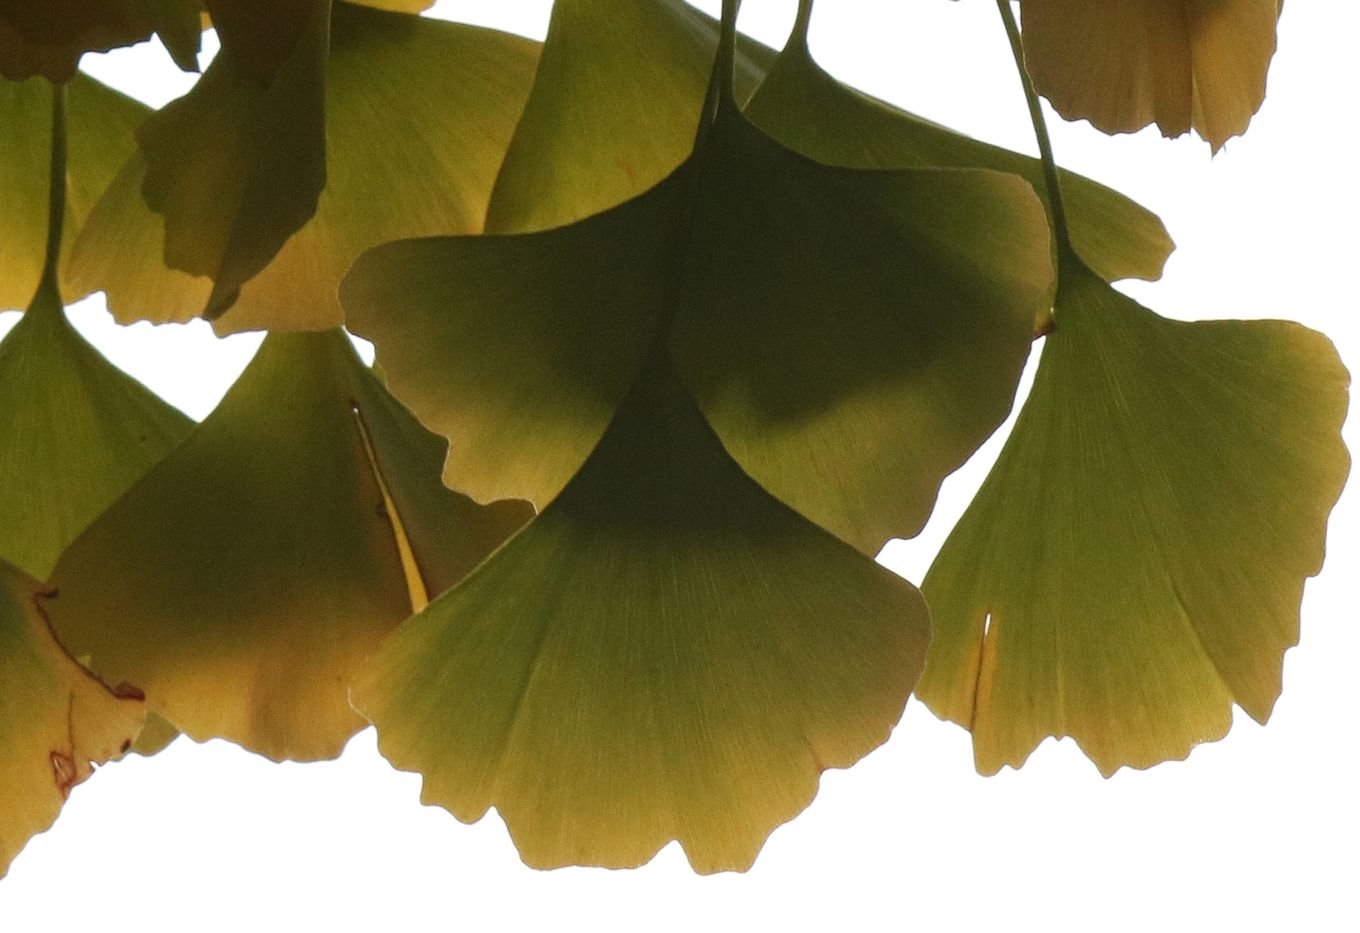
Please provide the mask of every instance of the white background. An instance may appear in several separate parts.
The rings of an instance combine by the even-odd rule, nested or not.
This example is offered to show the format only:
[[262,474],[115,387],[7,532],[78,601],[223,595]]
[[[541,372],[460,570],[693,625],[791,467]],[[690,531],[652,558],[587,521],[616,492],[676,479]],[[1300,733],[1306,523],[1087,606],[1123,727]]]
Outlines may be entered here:
[[[1043,744],[1023,770],[985,779],[974,774],[967,734],[936,719],[914,700],[890,742],[851,770],[827,772],[812,808],[773,835],[753,870],[744,875],[695,877],[674,843],[642,870],[533,872],[521,865],[495,813],[470,828],[418,802],[419,779],[387,767],[366,731],[337,763],[277,766],[218,741],[199,746],[182,739],[160,756],[111,765],[76,790],[55,829],[31,841],[0,886],[0,931],[133,931],[469,929],[931,929],[1357,929],[1357,832],[1354,664],[1360,652],[1354,581],[1360,566],[1358,495],[1352,488],[1332,515],[1327,569],[1306,588],[1301,646],[1287,654],[1284,695],[1265,729],[1240,714],[1228,739],[1196,750],[1187,760],[1103,780],[1070,741]],[[1327,331],[1352,367],[1360,365],[1359,306],[1351,282],[1360,245],[1354,96],[1360,85],[1353,44],[1360,31],[1360,4],[1288,3],[1267,101],[1248,134],[1212,161],[1203,142],[1161,140],[1154,131],[1115,139],[1051,118],[1059,160],[1129,193],[1161,214],[1180,246],[1161,283],[1128,287],[1144,304],[1175,317],[1288,317]],[[813,27],[813,52],[833,73],[867,91],[991,141],[1033,152],[1026,112],[995,7],[989,0],[823,0]],[[116,361],[197,418],[206,414],[258,345],[256,334],[216,342],[203,325],[115,328],[97,296],[71,310],[77,325]],[[881,559],[916,582],[996,452],[996,441],[947,485],[935,521],[919,540],[890,545]],[[156,47],[86,58],[87,68],[158,106],[189,85]],[[436,14],[543,35],[548,0],[443,0]],[[742,27],[778,47],[792,21],[794,0],[747,0]],[[1345,431],[1352,451],[1360,447],[1354,418]]]

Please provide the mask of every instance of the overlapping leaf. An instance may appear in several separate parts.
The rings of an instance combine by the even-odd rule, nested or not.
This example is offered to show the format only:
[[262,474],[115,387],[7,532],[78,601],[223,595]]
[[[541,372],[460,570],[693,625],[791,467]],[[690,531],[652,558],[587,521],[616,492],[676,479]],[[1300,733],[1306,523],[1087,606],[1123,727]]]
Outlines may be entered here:
[[731,460],[661,353],[652,354],[595,451],[563,491],[536,520],[463,582],[399,629],[362,673],[354,688],[355,705],[378,727],[382,752],[399,767],[424,773],[423,799],[473,821],[496,805],[527,863],[540,868],[583,863],[618,867],[642,864],[670,839],[678,839],[699,872],[747,868],[770,831],[809,804],[822,769],[848,766],[886,739],[919,673],[929,629],[927,611],[915,589],[773,500]]
[[65,653],[49,628],[40,602],[53,596],[47,588],[7,562],[0,560],[0,789],[0,878],[6,874],[14,857],[31,837],[50,828],[72,788],[90,776],[93,766],[121,756],[141,728],[145,704],[131,687],[112,691]]
[[1259,722],[1267,718],[1280,691],[1282,655],[1297,641],[1299,605],[1305,578],[1321,569],[1326,518],[1346,478],[1350,461],[1338,433],[1347,407],[1348,375],[1327,339],[1297,324],[1275,321],[1177,322],[1163,319],[1116,292],[1074,259],[1067,259],[1057,303],[1057,330],[1048,337],[1033,390],[990,477],[946,543],[923,584],[937,628],[918,694],[936,713],[971,728],[979,771],[1020,765],[1045,735],[1073,736],[1104,773],[1184,757],[1195,743],[1221,737],[1229,726],[1234,701]]
[[[1036,159],[978,141],[904,111],[841,84],[817,65],[808,49],[804,30],[795,33],[744,112],[753,122],[783,144],[824,163],[860,168],[945,167],[993,169],[1023,176],[1038,189],[1044,184],[1042,164]],[[1149,211],[1116,192],[1079,175],[1064,171],[1062,175],[1073,244],[1088,264],[1109,281],[1128,277],[1158,279],[1173,245],[1161,221]]]
[[[334,8],[327,79],[327,187],[318,200],[315,216],[293,235],[263,271],[242,287],[239,299],[214,325],[219,332],[265,327],[292,329],[331,328],[342,321],[336,285],[353,259],[366,248],[394,239],[444,233],[473,233],[481,229],[492,184],[531,83],[537,46],[529,41],[490,30],[368,10],[341,3]],[[97,206],[72,258],[72,275],[84,287],[106,289],[111,309],[119,320],[188,320],[203,311],[213,287],[210,281],[164,267],[161,219],[145,207],[141,195],[146,163],[138,156],[130,160]]]
[[363,723],[347,703],[350,676],[386,633],[425,599],[456,581],[529,516],[522,502],[479,507],[438,484],[442,443],[419,427],[362,365],[341,331],[272,335],[216,411],[182,444],[100,518],[65,552],[51,578],[63,593],[51,614],[64,643],[109,679],[133,681],[146,691],[150,707],[194,739],[223,736],[274,759],[332,758]]
[[15,81],[41,75],[56,83],[73,79],[80,56],[87,52],[135,44],[157,32],[179,67],[195,71],[200,38],[200,0],[66,0],[60,3],[35,3],[30,0],[0,0],[0,75]]
[[1231,137],[1243,133],[1265,97],[1267,71],[1276,46],[1276,26],[1282,0],[1128,0],[1112,3],[1104,0],[1021,0],[1026,65],[1038,89],[1068,119],[1086,118],[1106,133],[1132,132],[1155,122],[1168,138],[1195,130],[1217,150]]
[[[36,78],[21,82],[0,81],[0,186],[0,310],[23,309],[34,299],[44,263],[48,224],[49,156],[51,149],[53,86],[45,80]],[[65,87],[67,121],[69,129],[65,228],[68,234],[63,255],[70,255],[70,244],[108,184],[135,149],[133,131],[149,111],[144,106],[81,74]],[[86,296],[94,287],[81,288],[63,279],[62,296],[69,303]]]
[[865,171],[828,167],[787,150],[750,125],[728,99],[689,160],[647,194],[580,223],[531,234],[431,239],[382,246],[360,258],[341,290],[352,325],[375,342],[394,391],[431,427],[455,440],[445,480],[481,500],[518,496],[550,502],[595,446],[660,327],[671,330],[678,365],[729,450],[757,481],[813,520],[871,553],[893,534],[912,535],[927,516],[939,482],[993,430],[1008,410],[1036,315],[1047,306],[1051,273],[1044,215],[1030,187],[1017,177],[982,171]]
[[48,576],[62,550],[98,516],[191,430],[190,420],[108,362],[71,327],[50,284],[39,292],[31,308],[0,344],[0,480],[0,556],[40,579]]

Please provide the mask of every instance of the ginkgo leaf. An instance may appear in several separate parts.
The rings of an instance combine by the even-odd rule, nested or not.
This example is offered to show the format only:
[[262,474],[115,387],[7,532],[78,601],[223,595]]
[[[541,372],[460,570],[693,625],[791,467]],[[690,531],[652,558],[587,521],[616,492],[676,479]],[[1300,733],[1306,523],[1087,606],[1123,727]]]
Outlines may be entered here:
[[[518,37],[486,29],[370,10],[339,3],[334,8],[327,78],[327,187],[318,200],[315,216],[288,240],[266,268],[242,287],[237,303],[212,323],[219,334],[252,328],[317,329],[336,326],[343,321],[337,293],[339,280],[358,253],[385,241],[426,235],[479,232],[497,171],[532,81],[538,45]],[[146,162],[138,155],[130,160],[96,207],[72,257],[72,277],[84,287],[105,289],[111,310],[119,320],[183,321],[198,316],[208,302],[212,282],[164,266],[162,220],[145,206],[141,194]]]
[[[1021,175],[1039,190],[1044,183],[1040,160],[975,140],[845,86],[818,66],[809,52],[805,32],[798,31],[789,42],[744,111],[751,121],[788,147],[825,163],[861,168],[950,167],[991,169]],[[1087,263],[1108,281],[1129,277],[1158,279],[1174,246],[1159,217],[1122,195],[1073,172],[1061,171],[1072,242]]]
[[[0,310],[24,309],[35,297],[44,264],[48,225],[53,86],[44,79],[36,78],[21,82],[0,81],[0,185]],[[135,148],[134,129],[149,111],[146,107],[86,76],[80,74],[65,87],[68,151],[65,229],[71,234],[64,243],[64,256],[70,253],[70,245],[100,196]],[[71,304],[94,289],[82,289],[63,279],[63,298]]]
[[27,312],[0,344],[0,481],[0,556],[38,578],[46,578],[64,548],[190,431],[193,422],[108,362],[71,327],[51,286],[42,289]]
[[671,329],[678,365],[729,451],[759,483],[814,521],[872,554],[890,537],[917,532],[929,512],[940,482],[1005,418],[1029,347],[1034,319],[1049,306],[1052,273],[1046,219],[1032,188],[1017,176],[970,170],[864,171],[823,166],[783,148],[749,124],[729,100],[689,161],[649,193],[577,224],[531,234],[430,239],[383,245],[358,259],[341,290],[352,327],[375,342],[393,390],[429,427],[455,440],[445,481],[481,501],[516,496],[544,504],[553,498],[593,449],[660,327]]
[[529,516],[523,502],[480,507],[439,485],[438,471],[443,445],[393,402],[357,357],[342,331],[271,335],[218,408],[176,449],[86,531],[63,555],[51,579],[63,594],[51,614],[64,643],[108,679],[133,681],[145,690],[150,708],[195,740],[222,736],[276,760],[333,758],[363,723],[347,703],[350,675],[387,632],[436,591],[458,579]]
[[[617,205],[654,187],[689,155],[711,73],[719,28],[714,20],[680,0],[561,0],[555,3],[533,89],[496,183],[486,224],[488,232],[522,232],[564,225]],[[743,39],[736,55],[736,93],[743,102],[753,91],[773,57],[773,51]]]
[[259,0],[222,0],[208,5],[223,41],[220,53],[191,90],[147,119],[138,130],[138,141],[147,166],[142,192],[149,207],[164,217],[165,264],[195,275],[212,277],[213,287],[205,310],[211,317],[232,305],[240,286],[267,265],[287,239],[312,216],[326,181],[325,77],[331,0],[290,0],[281,4]]
[[678,839],[698,872],[746,869],[771,831],[810,803],[825,768],[847,767],[886,740],[919,673],[929,632],[928,613],[916,589],[795,514],[759,488],[729,457],[661,355],[653,354],[594,453],[556,500],[472,575],[401,627],[362,671],[353,690],[355,704],[378,727],[380,750],[398,767],[424,774],[423,798],[470,822],[496,806],[527,864],[537,867],[588,864],[622,867],[642,864],[671,839]]
[[40,75],[58,84],[73,79],[79,59],[86,51],[102,51],[143,41],[158,32],[178,66],[186,70],[195,70],[200,37],[198,0],[65,0],[59,3],[35,3],[30,0],[0,0],[0,76],[17,81]]
[[1119,294],[1074,260],[1065,263],[1056,311],[1057,330],[1047,337],[1033,390],[993,471],[938,556],[924,583],[937,629],[918,694],[936,713],[972,729],[977,768],[985,773],[1020,764],[1046,735],[1072,736],[1105,774],[1186,756],[1194,744],[1226,734],[1234,701],[1259,722],[1267,718],[1280,691],[1282,654],[1297,641],[1303,580],[1321,569],[1326,518],[1343,485],[1350,461],[1338,433],[1347,407],[1348,376],[1328,339],[1295,323],[1276,321],[1177,322],[1162,318]]
[[1133,132],[1155,122],[1168,138],[1195,130],[1217,150],[1231,137],[1243,133],[1265,97],[1267,72],[1276,47],[1276,27],[1282,0],[1123,0],[1021,0],[1025,63],[1038,89],[1066,119],[1086,119],[1106,133]]
[[55,638],[44,615],[42,602],[55,595],[47,588],[8,563],[0,559],[0,789],[0,879],[29,838],[50,828],[73,787],[89,777],[95,765],[117,758],[126,751],[141,728],[145,707],[135,688],[109,689],[68,655]]

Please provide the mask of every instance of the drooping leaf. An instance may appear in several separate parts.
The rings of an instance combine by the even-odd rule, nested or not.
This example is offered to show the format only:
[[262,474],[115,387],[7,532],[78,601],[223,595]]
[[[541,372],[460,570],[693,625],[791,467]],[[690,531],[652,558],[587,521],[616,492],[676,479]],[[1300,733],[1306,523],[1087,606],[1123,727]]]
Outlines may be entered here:
[[[690,154],[719,38],[717,22],[680,0],[561,0],[555,3],[533,89],[496,182],[486,226],[488,232],[529,232],[573,222],[617,205],[654,187]],[[773,51],[743,39],[736,57],[736,90],[740,101],[748,98],[773,58]]]
[[[43,267],[47,239],[53,86],[45,80],[37,77],[23,82],[0,81],[0,213],[0,310],[23,309],[34,299]],[[70,245],[101,194],[136,147],[133,131],[149,111],[144,106],[86,76],[78,74],[65,89],[68,130],[68,153],[64,257],[70,254]],[[94,289],[77,287],[63,276],[63,298],[70,304]]]
[[1072,736],[1105,774],[1186,756],[1194,744],[1226,734],[1234,701],[1259,722],[1266,720],[1280,691],[1282,654],[1296,642],[1303,581],[1321,568],[1326,520],[1348,473],[1349,459],[1338,433],[1347,407],[1348,375],[1327,338],[1294,323],[1275,321],[1180,322],[1163,319],[1116,292],[1073,259],[1064,265],[1056,312],[1057,329],[1047,339],[1035,384],[995,468],[941,551],[923,584],[937,628],[918,694],[936,713],[972,729],[977,768],[985,773],[1020,764],[1046,735]]
[[51,614],[64,643],[109,679],[133,681],[145,690],[150,707],[195,740],[222,736],[276,760],[334,757],[363,723],[347,703],[350,676],[386,633],[431,595],[458,579],[529,516],[522,502],[479,507],[438,484],[441,444],[389,398],[339,331],[272,335],[221,404],[189,438],[101,517],[63,555],[51,579],[63,594]]
[[455,439],[445,481],[482,501],[513,496],[550,502],[593,449],[660,327],[671,329],[678,365],[729,451],[756,480],[803,514],[872,554],[891,536],[914,534],[928,514],[939,484],[1005,418],[1029,346],[1034,318],[1049,305],[1051,270],[1046,220],[1031,187],[1018,177],[983,171],[866,171],[825,167],[785,149],[751,126],[729,101],[689,161],[658,186],[631,202],[573,225],[532,234],[431,239],[381,246],[357,260],[341,291],[353,328],[375,342],[393,390],[433,429]]
[[159,110],[138,129],[138,141],[147,166],[142,191],[147,204],[165,220],[165,262],[171,267],[214,280],[205,312],[214,316],[232,305],[241,286],[267,265],[287,239],[312,216],[326,181],[325,76],[331,0],[220,0],[207,4],[222,40],[221,51],[190,92]]
[[108,362],[71,327],[53,290],[45,287],[0,345],[0,521],[0,556],[36,577],[46,579],[62,550],[111,504],[188,433],[193,422]]
[[[1021,175],[1039,190],[1044,185],[1042,164],[1037,159],[974,140],[845,86],[821,69],[811,57],[804,34],[798,33],[789,42],[744,112],[753,122],[783,144],[824,163],[863,168],[948,167],[991,169]],[[1083,258],[1107,281],[1130,277],[1157,280],[1174,245],[1161,221],[1152,213],[1119,193],[1065,169],[1062,178],[1072,241]]]
[[[438,234],[479,232],[497,170],[532,81],[537,44],[491,30],[402,15],[381,13],[339,2],[334,8],[327,76],[327,187],[318,200],[315,216],[293,235],[260,274],[243,285],[238,301],[213,324],[219,333],[250,329],[317,329],[337,326],[343,319],[337,296],[338,282],[354,258],[365,249],[390,240]],[[118,320],[184,321],[199,315],[209,300],[212,282],[164,267],[162,221],[144,205],[141,195],[146,163],[138,156],[130,160],[94,211],[72,257],[72,276],[85,288],[103,288]]]
[[1087,119],[1105,133],[1132,132],[1156,122],[1165,137],[1181,136],[1193,129],[1218,151],[1229,138],[1243,133],[1265,97],[1267,70],[1276,47],[1276,26],[1282,0],[1129,0],[1020,0],[1026,65],[1037,88],[1066,119]]
[[90,776],[94,766],[121,756],[141,728],[145,705],[133,688],[112,691],[64,652],[48,625],[41,601],[54,596],[50,590],[7,562],[0,560],[0,789],[0,879],[29,838],[50,828],[72,788]]
[[678,839],[699,872],[748,868],[769,832],[808,805],[825,768],[847,767],[885,740],[919,673],[929,629],[928,612],[915,589],[773,500],[732,461],[664,359],[654,353],[603,438],[579,473],[535,521],[458,586],[402,626],[361,673],[354,690],[355,704],[378,726],[381,750],[396,766],[424,774],[423,798],[471,822],[495,805],[529,866],[589,864],[619,867],[641,865],[670,839]]
[[0,76],[17,81],[40,75],[58,84],[72,80],[80,57],[87,51],[102,51],[139,42],[158,32],[177,64],[185,70],[195,70],[200,37],[198,0],[65,0],[59,3],[25,0],[0,0]]

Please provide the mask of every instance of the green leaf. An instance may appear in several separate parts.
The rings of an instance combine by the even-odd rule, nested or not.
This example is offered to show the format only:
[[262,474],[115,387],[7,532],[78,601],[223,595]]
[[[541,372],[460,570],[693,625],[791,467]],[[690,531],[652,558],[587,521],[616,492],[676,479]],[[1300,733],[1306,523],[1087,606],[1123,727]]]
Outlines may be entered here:
[[60,3],[35,3],[24,0],[8,0],[0,4],[0,74],[12,80],[23,80],[39,75],[59,84],[72,80],[80,57],[87,51],[103,51],[140,42],[158,31],[176,63],[184,70],[195,70],[200,33],[198,0],[64,0]]
[[[1039,160],[975,140],[845,86],[821,69],[812,58],[803,36],[796,34],[771,68],[765,81],[745,111],[755,124],[787,146],[820,162],[858,168],[946,167],[991,169],[1021,175],[1040,191],[1044,188],[1043,167]],[[1174,245],[1161,221],[1152,213],[1119,193],[1065,169],[1061,174],[1073,244],[1087,263],[1108,281],[1131,277],[1157,280]]]
[[192,422],[106,360],[69,325],[56,294],[46,287],[0,345],[0,453],[0,556],[39,578],[47,578],[62,550],[191,430]]
[[730,459],[662,356],[654,353],[594,453],[562,493],[537,519],[463,582],[399,629],[362,672],[353,689],[356,706],[378,726],[381,751],[398,767],[424,773],[424,798],[471,822],[496,805],[529,866],[592,864],[619,867],[641,865],[670,839],[679,839],[697,871],[748,868],[768,833],[809,804],[823,769],[848,766],[886,740],[920,671],[929,630],[928,613],[917,590],[773,500]]
[[573,225],[531,234],[430,239],[382,246],[358,259],[341,291],[353,328],[375,342],[393,390],[433,429],[455,440],[445,481],[482,501],[510,496],[550,502],[594,447],[656,336],[664,327],[672,333],[678,366],[729,450],[755,480],[808,517],[872,554],[891,536],[913,534],[926,519],[939,484],[1005,418],[1029,346],[1033,321],[1048,306],[1051,271],[1046,219],[1032,189],[1020,178],[988,172],[920,170],[875,172],[824,167],[779,146],[725,105],[693,157],[659,186],[631,202]]
[[1243,133],[1265,97],[1267,72],[1276,47],[1276,26],[1283,0],[1128,0],[1119,4],[1096,0],[1021,0],[1026,65],[1038,89],[1067,120],[1086,119],[1106,133],[1134,132],[1155,122],[1166,137],[1180,136],[1194,129],[1218,151],[1229,138]]
[[[49,157],[51,149],[52,85],[44,79],[36,78],[21,82],[0,81],[0,180],[0,310],[23,309],[34,299],[44,263],[48,222]],[[68,161],[65,229],[70,233],[64,245],[63,260],[69,255],[73,236],[83,225],[98,198],[136,147],[133,131],[149,111],[144,106],[86,76],[78,75],[67,85]],[[94,291],[93,287],[81,288],[64,277],[66,262],[62,264],[64,300],[70,304]]]
[[165,263],[192,274],[214,279],[205,312],[212,317],[231,306],[241,286],[265,267],[292,234],[312,216],[326,181],[325,75],[331,0],[294,0],[281,4],[263,4],[256,0],[222,1],[208,5],[223,41],[221,51],[189,93],[165,106],[138,128],[138,139],[147,167],[142,191],[148,205],[165,219]]
[[64,643],[110,679],[136,683],[145,690],[150,707],[195,740],[223,736],[274,759],[334,758],[363,723],[347,703],[351,674],[388,632],[431,594],[459,579],[529,516],[523,502],[481,508],[439,485],[438,468],[443,445],[393,402],[357,357],[342,331],[272,335],[215,412],[66,551],[51,578],[63,594],[51,614]]
[[[400,238],[481,231],[495,175],[529,91],[538,50],[536,43],[490,30],[338,4],[334,8],[327,73],[327,186],[318,199],[315,216],[291,236],[262,272],[243,285],[238,301],[213,323],[218,333],[252,329],[316,329],[337,326],[343,319],[337,293],[339,280],[357,254],[380,243]],[[103,288],[118,320],[185,321],[197,316],[208,302],[212,282],[164,267],[162,254],[164,239],[162,220],[145,206],[141,194],[146,164],[140,156],[132,158],[97,206],[72,256],[72,275],[84,288]]]
[[0,560],[0,788],[0,879],[6,874],[13,859],[31,837],[50,828],[72,788],[90,776],[93,766],[121,756],[141,728],[145,708],[135,690],[126,687],[113,692],[65,653],[46,622],[41,601],[54,596],[50,590],[7,562]]
[[[617,205],[654,187],[690,154],[713,63],[719,28],[714,20],[680,0],[632,0],[626,4],[601,0],[559,0],[555,5],[533,89],[498,177],[487,220],[487,231],[499,233],[540,230],[576,221]],[[738,99],[748,98],[774,57],[770,50],[746,39],[740,43],[735,65]]]
[[1048,337],[1033,390],[992,473],[938,556],[923,585],[937,629],[918,694],[936,713],[972,729],[977,766],[984,774],[1020,764],[1046,735],[1072,736],[1105,774],[1186,756],[1194,745],[1226,734],[1234,701],[1259,722],[1266,720],[1280,691],[1282,656],[1298,639],[1298,614],[1304,579],[1321,569],[1326,520],[1348,474],[1349,458],[1338,434],[1347,408],[1348,376],[1328,339],[1295,323],[1275,321],[1176,322],[1161,318],[1112,289],[1075,260],[1065,265],[1056,310],[1057,330]]

